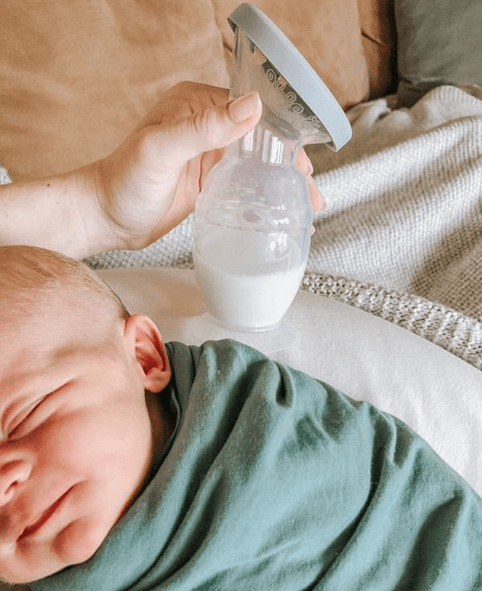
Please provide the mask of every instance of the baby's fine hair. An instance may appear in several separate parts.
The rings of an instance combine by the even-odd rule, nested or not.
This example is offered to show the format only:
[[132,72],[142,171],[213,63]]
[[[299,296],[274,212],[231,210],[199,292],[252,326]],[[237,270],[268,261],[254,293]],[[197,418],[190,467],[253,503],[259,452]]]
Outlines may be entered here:
[[2,246],[0,250],[0,295],[1,307],[0,314],[6,319],[11,311],[22,312],[28,317],[43,305],[55,306],[57,302],[69,302],[73,313],[80,314],[98,313],[103,309],[104,321],[126,319],[130,314],[120,299],[100,277],[85,264],[55,252],[38,247],[24,246]]

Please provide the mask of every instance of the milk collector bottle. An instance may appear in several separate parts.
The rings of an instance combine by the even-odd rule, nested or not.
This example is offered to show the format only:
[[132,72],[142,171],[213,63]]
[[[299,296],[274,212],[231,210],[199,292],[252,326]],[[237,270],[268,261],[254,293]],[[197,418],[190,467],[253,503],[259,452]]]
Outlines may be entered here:
[[[258,90],[263,106],[263,113],[259,123],[252,131],[226,149],[224,158],[211,172],[196,205],[193,253],[196,277],[209,315],[195,325],[196,335],[204,339],[251,334],[257,337],[243,341],[256,346],[263,342],[271,349],[287,345],[286,331],[278,329],[299,288],[308,258],[313,217],[306,180],[296,166],[297,151],[307,143],[324,143],[336,151],[351,138],[351,127],[341,107],[317,74],[300,53],[268,17],[256,7],[246,3],[240,5],[228,18],[234,33],[230,94],[233,99],[254,90]],[[223,327],[223,332],[216,331],[216,327]]]
[[306,180],[296,167],[295,159],[297,146],[294,141],[275,135],[262,120],[253,130],[227,149],[225,157],[212,172],[197,202],[195,218],[194,253],[195,272],[209,313],[219,323],[235,330],[260,331],[277,327],[291,304],[299,288],[308,258],[312,221],[312,212]]

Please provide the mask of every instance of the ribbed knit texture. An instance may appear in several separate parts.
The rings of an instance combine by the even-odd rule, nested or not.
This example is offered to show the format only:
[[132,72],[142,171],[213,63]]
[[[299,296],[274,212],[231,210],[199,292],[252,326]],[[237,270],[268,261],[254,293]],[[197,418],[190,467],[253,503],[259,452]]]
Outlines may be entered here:
[[413,294],[399,292],[382,287],[340,277],[334,277],[322,274],[307,274],[303,280],[303,287],[313,293],[332,298],[371,313],[408,330],[450,352],[478,368],[482,370],[482,324],[473,318],[455,310]]

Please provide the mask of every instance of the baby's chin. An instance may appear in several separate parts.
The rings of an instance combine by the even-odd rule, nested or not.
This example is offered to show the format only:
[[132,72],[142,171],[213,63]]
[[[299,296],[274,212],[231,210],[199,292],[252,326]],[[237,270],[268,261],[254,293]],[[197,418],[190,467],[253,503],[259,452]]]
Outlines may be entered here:
[[100,547],[107,536],[114,523],[106,524],[92,516],[88,516],[74,521],[57,536],[53,545],[53,549],[57,556],[67,565],[72,565],[82,563],[90,559]]
[[103,524],[92,517],[85,517],[71,523],[54,538],[53,542],[36,544],[34,539],[20,543],[4,563],[0,558],[0,581],[10,584],[28,584],[55,574],[70,566],[86,562],[95,554],[107,536],[110,528],[107,524]]

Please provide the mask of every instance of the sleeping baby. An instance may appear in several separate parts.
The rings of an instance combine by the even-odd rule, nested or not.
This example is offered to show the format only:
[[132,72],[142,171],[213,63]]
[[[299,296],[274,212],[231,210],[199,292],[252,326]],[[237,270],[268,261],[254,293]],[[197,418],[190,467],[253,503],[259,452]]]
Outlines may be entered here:
[[174,342],[164,344],[157,327],[146,315],[130,315],[116,295],[85,265],[49,251],[31,247],[1,247],[0,252],[0,423],[0,577],[10,583],[28,583],[33,590],[85,591],[306,590],[465,590],[482,588],[482,499],[404,423],[366,403],[353,401],[326,384],[276,362],[249,347],[227,340],[192,347]]

